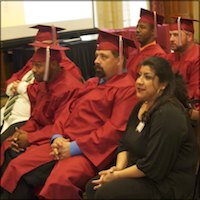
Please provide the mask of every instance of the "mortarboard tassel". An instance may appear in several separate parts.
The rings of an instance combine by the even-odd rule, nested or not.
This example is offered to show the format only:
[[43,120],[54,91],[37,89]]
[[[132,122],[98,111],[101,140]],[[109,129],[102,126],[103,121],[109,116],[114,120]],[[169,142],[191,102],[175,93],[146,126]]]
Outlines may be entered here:
[[120,67],[119,73],[123,72],[122,71],[122,70],[123,66],[122,68],[123,62],[123,42],[122,35],[119,35],[119,53]]
[[46,51],[46,57],[45,70],[43,80],[46,81],[48,80],[49,69],[50,57],[50,46],[47,46]]
[[154,19],[154,35],[156,39],[157,37],[157,15],[156,11],[153,11]]
[[56,29],[55,26],[52,25],[51,27],[52,29],[52,40],[54,45],[56,45],[57,41]]
[[178,25],[178,45],[180,46],[182,44],[181,41],[181,17],[178,17],[177,21]]

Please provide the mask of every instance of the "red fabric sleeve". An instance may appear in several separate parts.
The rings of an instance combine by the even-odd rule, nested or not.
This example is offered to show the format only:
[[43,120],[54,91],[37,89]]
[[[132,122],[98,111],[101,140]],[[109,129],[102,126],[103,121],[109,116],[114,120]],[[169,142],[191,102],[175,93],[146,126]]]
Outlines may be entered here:
[[121,137],[122,132],[125,131],[128,119],[132,109],[138,101],[135,95],[135,90],[133,85],[133,88],[122,88],[118,91],[115,102],[112,109],[112,114],[109,120],[106,121],[104,125],[98,128],[87,135],[82,137],[79,137],[76,141],[81,150],[86,157],[97,167],[101,169],[107,165],[113,158],[114,151],[117,149],[118,142]]

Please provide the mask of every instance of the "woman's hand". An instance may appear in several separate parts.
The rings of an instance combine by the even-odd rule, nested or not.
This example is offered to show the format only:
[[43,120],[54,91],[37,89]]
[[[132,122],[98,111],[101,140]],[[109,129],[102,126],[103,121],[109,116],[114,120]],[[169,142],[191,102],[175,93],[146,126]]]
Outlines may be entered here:
[[115,166],[112,166],[112,167],[106,170],[103,170],[99,172],[99,175],[105,175],[113,172],[116,171],[121,170],[119,169]]
[[99,171],[100,178],[96,180],[93,180],[92,183],[97,184],[94,187],[95,190],[102,186],[104,183],[112,181],[119,178],[118,175],[117,171],[120,170],[115,166],[111,167],[110,169],[101,171],[100,173]]

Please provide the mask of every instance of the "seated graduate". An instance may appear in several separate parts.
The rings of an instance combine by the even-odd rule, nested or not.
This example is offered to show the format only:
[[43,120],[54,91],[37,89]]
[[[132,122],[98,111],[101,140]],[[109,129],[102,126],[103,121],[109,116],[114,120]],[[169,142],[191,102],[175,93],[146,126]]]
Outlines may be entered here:
[[140,63],[146,58],[153,56],[165,57],[166,55],[165,51],[162,48],[156,41],[157,37],[157,25],[159,24],[163,24],[164,17],[154,12],[141,8],[140,15],[140,19],[139,19],[136,27],[136,31],[135,33],[137,42],[139,43],[139,47],[131,52],[130,52],[128,60],[126,65],[128,72],[132,75],[134,79],[136,79],[139,66]]
[[[167,55],[167,58],[172,65],[174,73],[175,72],[179,72],[182,76],[186,83],[190,100],[192,101],[190,102],[195,102],[197,103],[193,103],[194,107],[198,111],[200,106],[199,102],[200,100],[199,85],[199,81],[200,59],[200,55],[199,57],[200,51],[199,52],[200,47],[199,44],[195,43],[194,38],[195,29],[194,28],[194,22],[200,22],[197,20],[184,18],[180,16],[177,17],[171,17],[175,19],[175,21],[169,25],[170,29],[169,32],[170,36],[170,40],[171,50],[172,52]],[[192,111],[191,114],[193,114]]]
[[[51,130],[44,130],[39,134],[31,133],[28,135],[30,143],[18,157],[13,157],[5,169],[1,179],[1,185],[2,189],[1,198],[11,198],[30,199],[34,197],[33,188],[44,185],[38,193],[39,197],[47,199],[81,199],[85,186],[89,179],[96,175],[98,171],[106,168],[111,165],[116,155],[115,153],[119,140],[126,128],[127,122],[132,109],[138,101],[135,92],[135,81],[131,76],[123,71],[123,66],[125,69],[125,59],[123,55],[123,50],[129,45],[134,46],[134,42],[120,36],[114,35],[103,31],[99,31],[98,46],[97,44],[95,64],[96,77],[87,80],[84,87],[79,89],[72,99],[68,102],[60,115],[55,122]],[[1,158],[3,160],[3,152]]]
[[[18,127],[24,124],[30,117],[31,110],[31,106],[27,92],[27,89],[28,85],[33,83],[34,81],[34,76],[32,70],[32,58],[30,58],[24,66],[17,72],[12,74],[12,76],[7,80],[6,81],[6,94],[9,98],[6,103],[1,109],[1,134],[5,132],[7,128],[13,124],[16,124],[13,126]],[[38,26],[29,27],[31,28],[35,28],[37,27],[38,30],[35,37],[35,41],[39,42],[48,41],[52,40],[52,35],[51,26],[47,26],[42,25]],[[55,28],[57,32],[63,30],[62,28],[55,27]],[[23,109],[20,108],[23,106]],[[1,137],[1,141],[3,140]],[[34,52],[36,49],[35,47]]]
[[[32,84],[28,86],[28,91],[29,97],[33,111],[32,111],[30,119],[22,126],[14,131],[10,128],[2,135],[1,139],[7,136],[7,140],[2,141],[1,150],[1,161],[3,164],[4,154],[6,158],[5,168],[11,157],[8,155],[12,154],[12,148],[17,156],[22,151],[32,144],[37,137],[40,137],[40,133],[45,130],[50,131],[58,115],[62,110],[67,101],[69,101],[77,89],[83,86],[83,83],[72,75],[67,68],[61,66],[60,63],[62,61],[62,57],[60,51],[68,49],[69,48],[62,47],[56,44],[46,44],[37,42],[30,44],[39,48],[35,53],[32,58],[32,71],[37,82],[37,84]],[[3,154],[5,150],[7,153]],[[4,166],[0,169],[3,170]]]
[[193,191],[195,182],[195,172],[197,161],[197,152],[195,135],[191,126],[189,115],[183,104],[174,96],[175,81],[173,73],[169,62],[163,58],[159,57],[150,57],[142,62],[136,82],[136,94],[140,101],[135,107],[130,116],[126,131],[119,144],[116,165],[106,170],[99,172],[99,176],[89,181],[86,187],[86,194],[88,199],[185,199],[191,195]]
[[[6,82],[7,87],[6,88],[6,93],[9,98],[5,106],[1,108],[1,124],[0,122],[1,130],[1,134],[5,132],[11,125],[14,132],[15,127],[19,127],[23,125],[30,117],[32,108],[31,107],[30,99],[30,94],[27,94],[27,89],[28,85],[33,83],[35,84],[38,82],[34,81],[34,76],[32,70],[32,57],[27,62],[24,67],[23,67],[17,72],[12,75]],[[58,32],[64,30],[63,28],[50,26],[46,25],[37,25],[29,28],[39,29],[35,37],[35,42],[42,42],[50,45],[53,41],[53,37],[59,37]],[[65,68],[73,74],[75,78],[81,80],[83,79],[79,68],[66,56],[64,51],[60,51],[61,53],[61,60],[60,65]],[[3,141],[5,136],[1,137],[1,141]],[[37,49],[35,46],[35,50]]]

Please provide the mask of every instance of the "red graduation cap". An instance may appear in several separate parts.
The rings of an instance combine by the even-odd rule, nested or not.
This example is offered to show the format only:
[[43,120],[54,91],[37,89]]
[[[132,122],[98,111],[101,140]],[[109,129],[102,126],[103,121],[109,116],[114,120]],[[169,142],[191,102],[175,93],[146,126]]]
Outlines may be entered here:
[[49,80],[48,79],[49,69],[49,65],[50,61],[55,61],[56,59],[59,63],[61,59],[61,55],[60,51],[64,50],[68,50],[70,48],[60,46],[60,45],[52,43],[53,44],[47,44],[40,42],[36,42],[34,43],[30,43],[29,45],[37,47],[39,47],[39,48],[34,54],[32,58],[32,61],[39,62],[41,62],[45,61],[45,71],[43,79],[45,81]]
[[164,16],[158,15],[154,10],[154,12],[141,8],[140,14],[140,18],[138,22],[143,22],[148,23],[153,25],[157,25],[158,24],[162,25],[164,20]]
[[170,31],[177,30],[178,30],[178,44],[180,45],[182,44],[181,37],[181,30],[189,31],[190,32],[194,34],[194,28],[193,23],[194,21],[199,22],[198,20],[191,19],[187,18],[183,18],[179,16],[177,17],[178,16],[173,16],[175,17],[171,17],[176,19],[175,23],[170,24]]
[[128,58],[128,56],[133,50],[134,49],[138,48],[139,46],[139,44],[137,40],[136,41],[135,32],[135,27],[125,27],[127,28],[117,29],[102,29],[105,30],[108,32],[110,32],[114,34],[115,35],[119,35],[117,36],[121,35],[124,42],[123,48],[123,52],[125,57]]
[[59,31],[66,30],[63,28],[53,26],[43,25],[37,24],[39,25],[36,25],[29,28],[33,28],[38,29],[38,31],[35,38],[36,41],[40,41],[42,42],[47,41],[45,42],[50,43],[57,38],[57,32]]
[[121,51],[123,52],[124,49],[129,46],[135,48],[136,48],[134,40],[132,40],[128,38],[119,31],[114,31],[112,28],[111,30],[107,29],[108,30],[99,30],[99,36],[97,42],[98,43],[97,50],[108,50],[120,52]]
[[114,33],[114,31],[113,30],[109,31],[111,32],[103,30],[99,30],[99,36],[97,42],[98,43],[97,50],[109,50],[117,52],[119,52],[120,67],[119,72],[120,73],[122,72],[123,58],[123,54],[126,58],[127,57],[126,50],[128,46],[134,47],[134,48],[136,47],[134,41],[127,38],[123,36],[119,32],[119,34]]
[[153,12],[142,8],[141,7],[140,18],[138,22],[138,23],[141,22],[147,23],[153,25],[154,25],[154,32],[156,38],[157,36],[157,26],[158,24],[162,25],[164,20],[164,16],[158,15],[154,10]]
[[180,26],[180,30],[183,30],[188,31],[194,33],[194,29],[193,22],[199,22],[199,20],[192,19],[188,18],[183,18],[179,16],[175,16],[171,18],[177,19],[175,21],[175,23],[170,24],[170,30],[178,30]]

